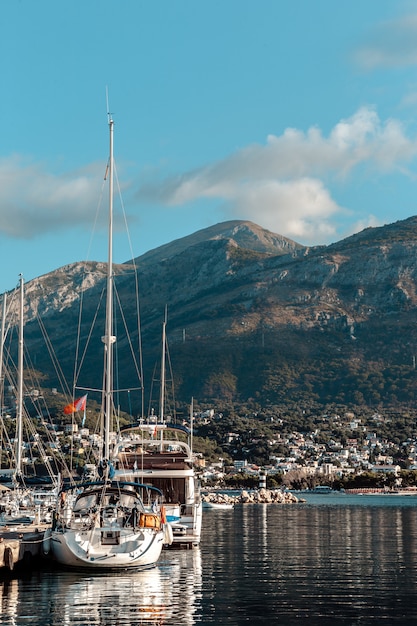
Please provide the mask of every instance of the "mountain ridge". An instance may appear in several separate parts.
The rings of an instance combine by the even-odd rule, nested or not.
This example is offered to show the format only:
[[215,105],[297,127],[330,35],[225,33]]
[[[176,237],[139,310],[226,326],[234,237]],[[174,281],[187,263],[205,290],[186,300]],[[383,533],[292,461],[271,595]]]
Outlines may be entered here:
[[[403,368],[402,379],[408,382],[404,399],[410,402],[417,400],[417,384],[413,378],[413,362],[417,336],[415,321],[417,317],[417,217],[380,227],[368,229],[328,246],[307,247],[244,220],[234,220],[213,226],[150,251],[114,268],[118,296],[128,310],[125,324],[139,337],[133,321],[133,286],[138,279],[140,287],[141,330],[145,366],[149,371],[159,356],[161,327],[165,308],[168,304],[168,332],[179,399],[184,401],[193,395],[208,403],[218,401],[294,402],[309,397],[311,402],[327,402],[337,398],[347,401],[394,401],[398,396],[384,379],[394,367]],[[57,383],[41,346],[43,339],[36,319],[40,316],[68,379],[74,370],[73,359],[79,305],[82,299],[90,320],[97,316],[99,328],[94,336],[96,349],[86,360],[88,385],[98,387],[102,350],[99,338],[102,333],[103,311],[97,313],[96,304],[105,285],[106,263],[82,262],[65,266],[27,283],[25,307],[27,348],[35,351],[37,367],[47,375],[51,383]],[[129,378],[126,360],[127,343],[123,329],[118,332],[119,360]],[[363,381],[370,372],[378,381],[379,389]],[[82,329],[84,336],[88,334],[86,322]]]
[[148,263],[155,259],[168,258],[180,253],[194,245],[211,240],[226,239],[232,240],[240,247],[262,252],[273,254],[278,254],[281,250],[283,254],[293,249],[301,249],[305,247],[283,236],[262,228],[253,222],[245,220],[230,220],[199,230],[192,234],[175,240],[169,243],[149,251],[140,256],[135,259],[135,263]]

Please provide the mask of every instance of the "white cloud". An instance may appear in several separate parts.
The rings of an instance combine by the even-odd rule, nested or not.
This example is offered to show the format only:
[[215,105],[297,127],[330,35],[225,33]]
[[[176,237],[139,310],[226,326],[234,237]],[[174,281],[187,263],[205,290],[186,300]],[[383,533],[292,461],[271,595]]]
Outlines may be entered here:
[[95,214],[100,193],[100,178],[97,167],[102,174],[103,166],[91,166],[80,172],[74,172],[60,176],[48,172],[43,165],[25,162],[19,157],[16,156],[0,160],[0,232],[11,237],[29,239],[41,233],[50,232],[84,224],[91,224]]
[[[393,119],[382,122],[374,109],[363,107],[348,119],[343,119],[325,136],[319,128],[313,127],[305,131],[288,127],[281,135],[269,135],[264,144],[251,145],[217,162],[161,181],[152,180],[140,188],[136,196],[137,201],[173,206],[192,204],[201,199],[213,200],[226,219],[250,219],[274,231],[305,242],[324,243],[335,239],[337,219],[348,212],[336,200],[337,188],[359,169],[362,180],[369,170],[374,178],[376,173],[396,171],[401,172],[414,157],[417,149],[416,139],[409,138],[400,122]],[[25,161],[18,156],[0,160],[0,233],[17,238],[31,238],[39,234],[92,224],[101,194],[103,166],[94,164],[81,171],[58,175],[48,172],[45,166]],[[106,221],[106,210],[101,212]]]
[[355,55],[357,61],[365,70],[371,70],[380,67],[401,67],[417,64],[417,14],[411,14],[401,18],[379,24],[370,35],[369,41],[358,50]]
[[242,187],[228,211],[234,213],[237,219],[254,219],[264,227],[274,232],[283,233],[288,237],[298,240],[311,239],[315,241],[327,240],[335,235],[335,228],[329,219],[342,209],[332,200],[328,192],[319,180],[308,178],[303,178],[293,181],[286,182],[272,181],[256,186]]
[[408,138],[402,125],[398,120],[390,119],[383,123],[373,108],[362,107],[349,119],[340,120],[326,138],[318,127],[312,127],[306,132],[291,128],[286,129],[281,136],[269,135],[265,145],[251,145],[218,162],[164,181],[152,182],[141,188],[137,196],[141,200],[160,202],[173,206],[192,202],[205,198],[216,198],[222,202],[222,210],[229,220],[231,216],[250,219],[287,236],[325,242],[335,233],[334,219],[344,211],[332,197],[330,189],[348,176],[353,176],[356,169],[360,168],[362,177],[367,168],[372,175],[394,171],[403,172],[404,165],[413,159],[417,151],[417,140]]

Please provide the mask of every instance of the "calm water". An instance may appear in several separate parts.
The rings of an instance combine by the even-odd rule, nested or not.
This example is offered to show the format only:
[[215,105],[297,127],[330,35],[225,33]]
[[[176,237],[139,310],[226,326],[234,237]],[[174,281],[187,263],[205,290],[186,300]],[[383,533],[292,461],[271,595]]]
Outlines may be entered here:
[[110,575],[95,575],[52,571],[33,572],[30,576],[0,582],[1,604],[0,625],[64,626],[69,625],[122,626],[149,625],[184,626],[194,624],[296,625],[306,623],[310,626],[343,625],[415,625],[417,621],[417,497],[308,495],[308,503],[294,506],[266,505],[237,506],[233,511],[204,511],[202,544],[200,549],[189,551],[165,551],[157,568],[144,572]]

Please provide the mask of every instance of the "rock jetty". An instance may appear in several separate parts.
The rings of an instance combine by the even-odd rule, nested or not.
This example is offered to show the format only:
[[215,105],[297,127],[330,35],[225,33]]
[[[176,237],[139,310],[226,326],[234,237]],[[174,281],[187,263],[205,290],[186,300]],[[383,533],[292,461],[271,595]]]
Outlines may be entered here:
[[292,504],[300,502],[300,500],[291,492],[279,490],[270,490],[263,488],[251,491],[242,490],[238,495],[230,495],[226,493],[215,493],[213,492],[202,496],[203,502],[222,504]]

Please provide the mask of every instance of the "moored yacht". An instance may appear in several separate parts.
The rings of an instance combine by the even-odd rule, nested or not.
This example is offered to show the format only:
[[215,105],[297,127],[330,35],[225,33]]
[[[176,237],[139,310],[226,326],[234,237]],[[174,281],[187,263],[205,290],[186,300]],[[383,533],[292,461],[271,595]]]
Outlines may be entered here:
[[194,462],[191,445],[189,439],[192,433],[185,427],[162,423],[140,423],[138,426],[122,431],[120,439],[115,446],[112,460],[115,470],[115,478],[132,482],[140,482],[160,489],[163,495],[163,504],[167,522],[171,525],[173,536],[172,547],[182,547],[191,548],[200,544],[202,520],[202,504],[199,481],[194,468]]

